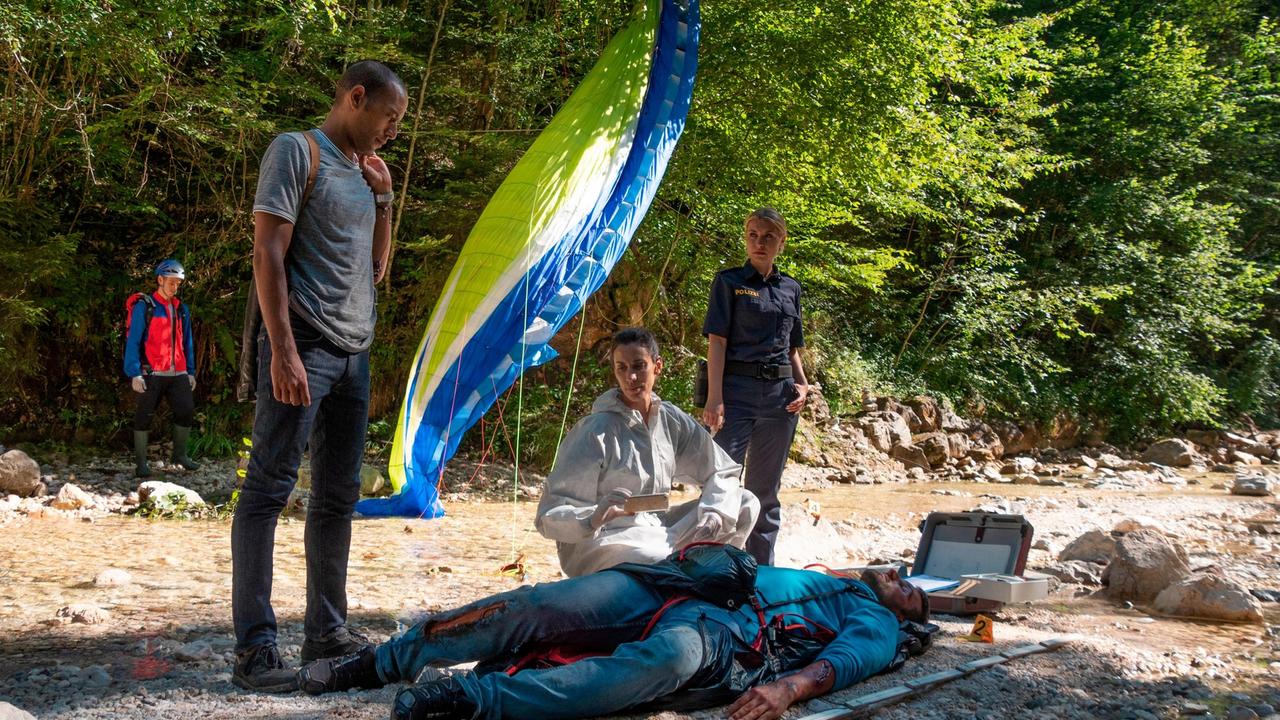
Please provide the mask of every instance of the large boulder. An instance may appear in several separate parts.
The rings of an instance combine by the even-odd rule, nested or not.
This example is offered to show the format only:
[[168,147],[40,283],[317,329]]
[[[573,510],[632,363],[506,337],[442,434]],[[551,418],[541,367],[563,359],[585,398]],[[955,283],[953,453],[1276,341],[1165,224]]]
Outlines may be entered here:
[[972,423],[956,413],[949,407],[942,405],[940,408],[940,430],[947,432],[967,432],[970,428]]
[[1091,563],[1105,564],[1110,562],[1115,552],[1116,540],[1109,534],[1099,530],[1091,530],[1078,537],[1066,546],[1059,554],[1058,559],[1063,562],[1080,561]]
[[1029,452],[1039,446],[1041,438],[1038,431],[1033,424],[1025,429],[1011,422],[992,422],[992,426],[999,438],[1005,455],[1015,455]]
[[937,431],[941,426],[941,415],[939,403],[933,398],[926,396],[916,396],[905,402],[915,414],[918,424],[911,428],[913,433],[923,433]]
[[895,446],[912,444],[910,428],[901,415],[891,411],[878,411],[859,417],[859,425],[873,446],[882,452],[887,453]]
[[40,480],[40,466],[23,451],[14,449],[0,455],[0,496],[12,494],[21,497],[43,496],[47,491],[45,484]]
[[1173,467],[1189,467],[1197,461],[1197,453],[1191,443],[1181,439],[1170,438],[1157,441],[1149,446],[1140,458],[1142,462],[1158,464]]
[[967,434],[958,432],[947,433],[948,452],[951,458],[959,459],[968,455],[972,445],[970,438]]
[[1108,586],[1108,594],[1115,599],[1144,602],[1152,600],[1163,590],[1187,575],[1190,569],[1187,553],[1181,546],[1163,534],[1149,529],[1140,529],[1125,535],[1117,541],[1114,555],[1104,574],[1103,580]]
[[1261,465],[1261,461],[1259,457],[1239,449],[1232,449],[1228,455],[1228,459],[1231,463],[1249,466],[1254,466]]
[[891,448],[890,455],[904,464],[908,470],[915,468],[919,468],[928,473],[932,468],[929,459],[922,448],[915,445],[909,444],[907,445],[898,445]]
[[922,450],[930,466],[937,467],[944,465],[951,456],[950,451],[950,442],[947,434],[939,432],[929,432],[914,437],[912,442]]
[[1244,585],[1230,578],[1217,574],[1202,573],[1184,578],[1160,592],[1155,600],[1155,607],[1158,611],[1172,615],[1243,622],[1263,622],[1262,606]]

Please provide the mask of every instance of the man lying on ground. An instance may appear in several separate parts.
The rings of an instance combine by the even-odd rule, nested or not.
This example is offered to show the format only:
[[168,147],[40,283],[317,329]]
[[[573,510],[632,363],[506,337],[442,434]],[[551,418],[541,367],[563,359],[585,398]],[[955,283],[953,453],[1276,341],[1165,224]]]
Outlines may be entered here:
[[[691,710],[732,702],[727,713],[732,720],[773,720],[796,702],[848,686],[902,663],[912,639],[900,630],[928,620],[926,596],[892,572],[866,571],[861,581],[802,570],[760,567],[744,552],[722,545],[689,548],[656,565],[625,564],[600,573],[503,592],[451,611],[433,614],[398,638],[345,658],[316,661],[298,672],[299,687],[313,695],[417,679],[424,668],[479,661],[475,669],[413,685],[397,693],[391,717],[401,720],[499,718],[584,718],[636,710]],[[729,568],[730,583],[723,572],[709,578],[687,570],[685,551],[699,568]],[[535,665],[533,659],[570,659],[569,664]]]
[[[646,328],[627,328],[615,334],[609,354],[617,386],[597,398],[591,414],[579,421],[562,442],[554,468],[548,476],[535,523],[542,535],[556,541],[562,569],[569,577],[590,573],[624,562],[653,563],[665,558],[673,549],[699,540],[742,546],[755,525],[759,509],[757,498],[740,485],[741,468],[691,416],[654,394],[654,385],[664,366],[655,337]],[[633,496],[670,494],[674,481],[702,488],[700,499],[656,512],[628,512],[627,500]]]

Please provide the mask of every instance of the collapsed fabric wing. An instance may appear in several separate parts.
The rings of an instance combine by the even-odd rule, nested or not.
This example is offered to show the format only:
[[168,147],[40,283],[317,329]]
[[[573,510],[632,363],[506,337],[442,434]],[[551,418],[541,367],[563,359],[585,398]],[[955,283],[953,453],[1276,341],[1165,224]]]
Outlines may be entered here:
[[474,226],[434,308],[411,369],[393,443],[389,474],[396,496],[361,501],[356,508],[361,514],[437,517],[443,514],[435,486],[445,462],[453,455],[461,439],[523,371],[556,357],[548,342],[602,284],[626,248],[654,196],[683,127],[692,93],[699,26],[697,0],[644,0],[630,24],[614,38],[591,71],[502,183]]

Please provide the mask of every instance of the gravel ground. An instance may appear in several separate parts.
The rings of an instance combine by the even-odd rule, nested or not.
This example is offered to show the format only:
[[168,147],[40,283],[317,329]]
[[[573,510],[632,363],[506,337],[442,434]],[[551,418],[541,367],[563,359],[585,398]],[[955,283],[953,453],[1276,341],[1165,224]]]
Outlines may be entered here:
[[[386,718],[394,688],[318,698],[249,694],[229,684],[233,642],[229,626],[228,520],[149,521],[125,516],[136,483],[123,461],[98,461],[43,467],[52,494],[71,481],[91,494],[93,507],[60,511],[39,500],[0,500],[0,638],[0,703],[0,717],[79,718]],[[972,619],[937,616],[943,631],[933,649],[901,670],[796,708],[787,717],[800,718],[846,700],[1027,643],[1069,636],[1067,647],[993,667],[878,712],[877,718],[1247,718],[1272,716],[1280,705],[1280,611],[1268,602],[1263,625],[1229,625],[1160,617],[1112,603],[1085,585],[1059,585],[1048,600],[1003,609],[996,617],[995,645],[960,643]],[[1048,565],[1067,542],[1089,529],[1110,529],[1125,518],[1161,527],[1184,543],[1195,567],[1217,565],[1259,589],[1280,589],[1280,570],[1271,536],[1249,532],[1247,519],[1277,514],[1275,499],[1230,497],[1212,478],[1193,478],[1191,486],[1142,485],[1139,480],[1029,488],[984,483],[833,485],[816,468],[791,467],[786,482],[790,517],[808,518],[820,502],[822,523],[791,522],[784,531],[789,565],[815,559],[831,563],[911,558],[925,510],[986,508],[1024,513],[1038,529],[1029,567]],[[495,572],[514,555],[523,559],[527,582],[557,579],[553,547],[535,534],[517,531],[531,523],[533,504],[492,502],[512,495],[509,470],[457,465],[446,483],[451,516],[437,521],[362,520],[352,552],[352,621],[380,640],[404,628],[416,615],[514,586],[518,581]],[[278,541],[276,595],[286,662],[296,662],[301,631],[301,522],[284,521]],[[212,463],[197,473],[174,473],[166,477],[215,500],[227,497],[236,477],[231,463]],[[633,717],[710,718],[724,715],[715,709],[691,714],[665,713]],[[527,478],[517,496],[535,496],[538,478]],[[123,570],[127,577],[102,576],[109,569]]]

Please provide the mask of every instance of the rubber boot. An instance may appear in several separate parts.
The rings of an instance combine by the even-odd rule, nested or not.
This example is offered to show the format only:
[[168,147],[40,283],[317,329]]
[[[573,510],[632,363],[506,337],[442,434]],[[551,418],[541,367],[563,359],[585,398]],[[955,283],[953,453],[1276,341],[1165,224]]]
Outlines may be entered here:
[[171,463],[175,463],[190,471],[198,470],[200,466],[188,457],[187,452],[188,440],[191,428],[174,425],[172,429],[173,450],[171,459]]
[[147,455],[149,434],[148,431],[135,431],[133,432],[134,450],[136,463],[135,474],[136,477],[150,477],[152,473],[148,463]]

